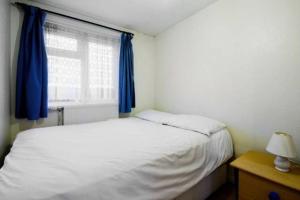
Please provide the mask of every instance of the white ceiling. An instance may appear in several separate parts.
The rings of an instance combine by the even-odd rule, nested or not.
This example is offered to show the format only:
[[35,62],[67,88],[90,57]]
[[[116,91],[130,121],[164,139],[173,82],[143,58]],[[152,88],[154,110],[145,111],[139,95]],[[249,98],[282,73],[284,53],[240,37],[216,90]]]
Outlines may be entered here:
[[85,15],[111,24],[151,35],[156,35],[169,27],[190,16],[199,10],[205,7],[216,0],[33,0],[33,1],[49,5],[55,7]]

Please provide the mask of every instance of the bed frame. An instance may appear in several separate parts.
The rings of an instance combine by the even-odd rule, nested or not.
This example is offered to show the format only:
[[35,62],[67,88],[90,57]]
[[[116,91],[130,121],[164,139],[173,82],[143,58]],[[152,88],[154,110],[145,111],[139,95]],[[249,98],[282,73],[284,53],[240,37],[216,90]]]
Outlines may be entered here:
[[214,192],[221,186],[227,182],[228,166],[229,162],[227,162],[220,166],[214,171],[209,175],[203,179],[190,189],[182,194],[173,200],[204,200],[208,197]]

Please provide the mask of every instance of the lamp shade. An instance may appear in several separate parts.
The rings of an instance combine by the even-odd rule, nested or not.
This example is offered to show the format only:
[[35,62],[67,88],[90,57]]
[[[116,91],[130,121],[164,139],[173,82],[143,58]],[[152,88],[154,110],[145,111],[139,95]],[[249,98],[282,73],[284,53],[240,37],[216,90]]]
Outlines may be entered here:
[[272,136],[266,148],[267,151],[275,155],[284,157],[288,158],[292,158],[296,157],[296,153],[295,146],[293,142],[292,136],[286,133],[280,132],[275,132]]

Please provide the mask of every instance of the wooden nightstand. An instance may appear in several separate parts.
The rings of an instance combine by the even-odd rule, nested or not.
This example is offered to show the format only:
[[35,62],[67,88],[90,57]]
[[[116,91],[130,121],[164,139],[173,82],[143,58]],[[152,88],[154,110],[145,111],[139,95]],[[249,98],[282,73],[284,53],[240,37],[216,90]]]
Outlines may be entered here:
[[274,156],[270,154],[260,152],[250,151],[233,161],[230,165],[238,169],[238,180],[239,184],[238,195],[239,200],[268,200],[270,192],[274,192],[273,195],[280,197],[280,200],[300,200],[300,166],[298,165],[292,164],[291,171],[287,173],[281,172],[275,169],[273,164]]

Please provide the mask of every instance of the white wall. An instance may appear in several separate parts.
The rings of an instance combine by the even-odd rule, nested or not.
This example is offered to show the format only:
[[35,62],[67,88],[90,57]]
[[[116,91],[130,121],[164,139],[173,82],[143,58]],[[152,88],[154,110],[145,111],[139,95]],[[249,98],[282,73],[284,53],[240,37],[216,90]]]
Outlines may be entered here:
[[134,58],[135,81],[136,103],[136,107],[133,111],[133,114],[140,111],[145,109],[154,107],[154,88],[155,62],[155,47],[154,38],[143,34],[137,33],[134,38],[133,42]]
[[159,109],[181,113],[196,113],[224,121],[229,127],[233,137],[237,154],[252,149],[263,150],[272,133],[277,130],[286,131],[293,135],[298,153],[298,160],[300,160],[300,25],[300,0],[220,0],[205,9],[169,29],[156,38],[156,53],[157,59],[155,97],[155,106]]
[[10,40],[9,33],[9,21],[10,17],[9,12],[9,1],[1,0],[0,3],[0,159],[4,149],[7,144],[8,139],[9,135],[9,98],[10,91],[9,84],[9,46],[10,48],[9,41]]
[[[135,36],[133,40],[135,65],[136,87],[136,97],[137,105],[135,111],[153,107],[154,103],[154,68],[155,70],[154,61],[154,38],[140,33],[135,33]],[[19,41],[23,16],[23,14],[15,6],[11,6],[11,64],[11,83],[12,87],[11,97],[12,101],[11,108],[11,127],[12,141],[18,132],[34,127],[52,126],[57,124],[58,117],[57,116],[57,112],[50,111],[47,119],[37,121],[17,120],[14,117],[15,87],[17,59],[19,46]],[[65,108],[65,124],[83,123],[97,121],[118,117],[118,105],[101,105],[99,106],[70,107]],[[76,14],[75,17],[84,18],[95,22],[95,20]],[[30,2],[35,5],[40,6],[42,5]],[[65,13],[70,14],[74,16],[74,13]],[[59,10],[59,12],[64,12],[63,10]],[[51,9],[57,10],[58,9],[50,8]],[[44,6],[44,7],[48,8],[50,7]]]

